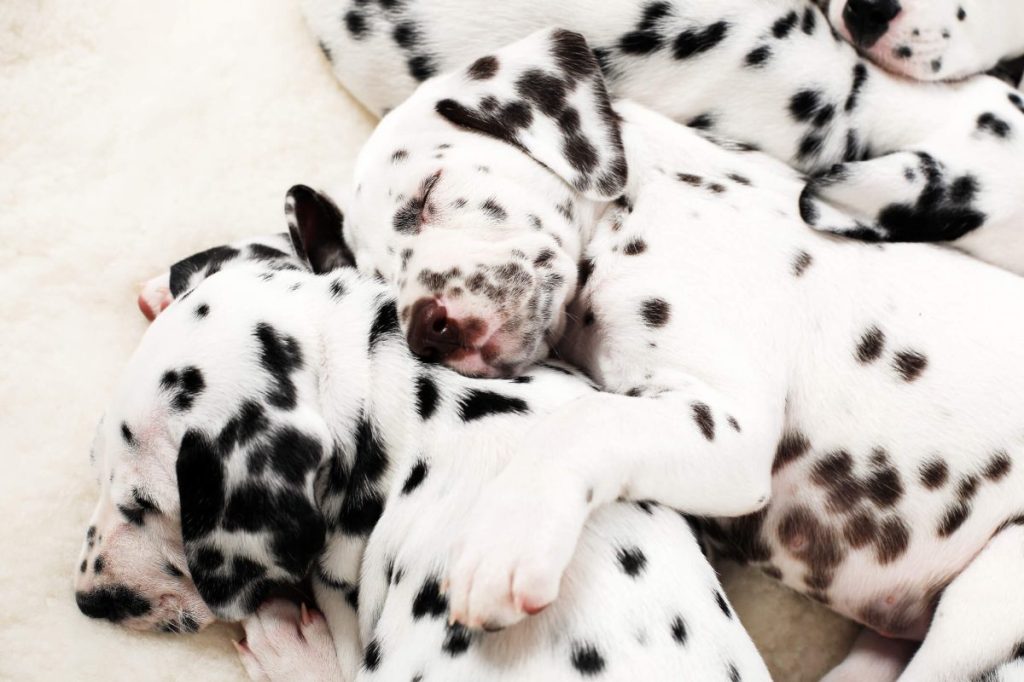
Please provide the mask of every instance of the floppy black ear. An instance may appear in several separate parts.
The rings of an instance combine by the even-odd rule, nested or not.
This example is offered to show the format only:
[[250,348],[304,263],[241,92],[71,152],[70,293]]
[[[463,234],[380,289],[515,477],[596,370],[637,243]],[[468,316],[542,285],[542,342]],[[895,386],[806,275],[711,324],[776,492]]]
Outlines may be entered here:
[[321,274],[338,268],[355,266],[355,260],[343,237],[343,214],[329,198],[304,185],[295,185],[287,193],[285,210],[288,221],[289,230],[295,251],[308,262],[314,273]]
[[549,168],[578,191],[591,199],[610,200],[622,194],[628,177],[618,115],[613,110],[597,60],[584,38],[580,34],[560,29],[545,29],[476,61],[465,70],[441,78],[432,86],[431,93],[441,95],[435,106],[436,112],[455,125],[500,139],[521,149]]
[[271,428],[259,405],[249,401],[215,438],[191,429],[183,437],[176,465],[183,542],[189,571],[201,597],[221,620],[238,620],[252,613],[274,588],[300,582],[325,544],[325,523],[314,499],[313,478],[325,450],[319,439],[292,426]]

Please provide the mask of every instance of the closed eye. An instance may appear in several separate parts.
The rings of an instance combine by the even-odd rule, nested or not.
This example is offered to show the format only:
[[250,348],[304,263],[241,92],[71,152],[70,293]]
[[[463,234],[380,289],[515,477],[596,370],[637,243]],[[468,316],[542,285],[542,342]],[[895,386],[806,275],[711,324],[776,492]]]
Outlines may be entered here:
[[433,204],[429,202],[429,197],[431,192],[438,182],[442,171],[438,170],[424,181],[421,187],[420,212],[420,223],[428,222],[434,210]]
[[127,503],[117,505],[118,510],[127,520],[135,525],[140,526],[144,525],[146,513],[160,513],[160,509],[144,492],[137,488],[132,488],[132,500]]

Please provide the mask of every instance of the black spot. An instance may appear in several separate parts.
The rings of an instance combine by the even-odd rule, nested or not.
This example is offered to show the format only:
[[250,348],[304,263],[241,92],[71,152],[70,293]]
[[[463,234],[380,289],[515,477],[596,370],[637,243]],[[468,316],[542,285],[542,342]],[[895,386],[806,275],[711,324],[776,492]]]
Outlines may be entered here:
[[593,259],[583,259],[578,265],[578,288],[583,290],[593,272],[595,263],[594,263]]
[[217,439],[218,448],[222,453],[229,454],[234,447],[247,445],[258,435],[268,428],[269,422],[261,405],[255,401],[247,400],[241,406],[236,414],[230,418],[221,431]]
[[685,173],[677,173],[677,179],[684,183],[695,187],[700,186],[703,182],[703,178],[697,175]]
[[415,621],[429,615],[433,618],[438,618],[444,615],[448,609],[448,600],[441,592],[439,580],[432,575],[426,579],[414,599],[412,607],[412,615]]
[[642,17],[635,30],[623,35],[618,44],[619,49],[625,54],[640,55],[649,54],[661,48],[662,44],[662,37],[656,29],[657,22],[671,12],[671,6],[666,2],[653,2],[645,6]]
[[878,530],[878,534],[875,540],[876,557],[879,563],[884,565],[890,563],[904,554],[909,544],[910,529],[900,518],[892,517],[882,522]]
[[93,569],[94,573],[98,574],[102,573],[105,567],[105,559],[103,555],[98,555],[95,559],[93,565]]
[[1000,480],[1008,474],[1012,467],[1012,462],[1006,452],[1000,451],[993,455],[983,472],[984,476],[991,481],[995,482]]
[[172,393],[171,408],[177,411],[185,411],[191,408],[195,400],[205,390],[205,381],[202,373],[197,367],[189,366],[176,371],[171,369],[164,373],[161,379],[161,387]]
[[729,663],[727,670],[727,673],[729,678],[729,682],[741,682],[741,676],[739,671],[737,667],[733,663]]
[[812,264],[813,260],[812,256],[808,252],[800,250],[796,255],[792,263],[792,271],[794,276],[801,277],[806,271],[808,267]]
[[775,21],[772,27],[772,33],[776,39],[786,39],[799,21],[799,15],[794,11]]
[[730,619],[734,616],[725,598],[724,594],[720,591],[716,590],[714,594],[716,602],[721,611]]
[[926,368],[928,363],[927,358],[923,355],[914,351],[903,351],[896,353],[893,362],[893,366],[904,380],[908,382],[912,382],[916,380]]
[[688,29],[681,32],[676,38],[673,45],[673,55],[678,61],[702,54],[712,49],[725,39],[729,31],[729,24],[724,21],[719,21],[705,27],[696,29]]
[[375,316],[369,332],[369,349],[372,353],[380,342],[387,338],[392,338],[398,336],[400,331],[400,327],[398,319],[396,306],[393,300],[387,300],[379,305],[375,313]]
[[937,73],[941,71],[943,63],[942,58],[938,59],[935,59],[931,61],[930,65],[933,73]]
[[957,13],[957,18],[960,22],[965,20],[967,15],[966,14],[965,10],[961,7],[959,7]]
[[420,41],[419,31],[416,25],[411,22],[404,22],[395,26],[392,36],[398,46],[407,50],[415,47]]
[[913,56],[913,49],[906,45],[902,45],[893,49],[892,53],[895,58],[904,60],[909,59]]
[[977,126],[980,131],[990,133],[998,138],[1005,139],[1009,137],[1012,130],[1010,124],[989,111],[980,115],[977,121]]
[[426,462],[422,460],[418,460],[411,470],[403,485],[401,492],[402,495],[407,495],[414,491],[423,481],[426,477],[428,472],[428,466]]
[[260,353],[261,366],[269,373],[271,380],[271,388],[267,395],[267,399],[273,406],[284,409],[294,409],[297,402],[297,389],[291,375],[304,365],[300,347],[295,337],[279,332],[268,323],[261,322],[256,325],[254,333],[261,346]]
[[810,443],[804,435],[798,432],[785,432],[779,441],[773,462],[772,473],[774,474],[790,463],[804,456],[810,450]]
[[714,126],[715,122],[714,116],[709,113],[703,113],[690,119],[686,124],[689,127],[699,130],[709,130]]
[[365,647],[363,658],[363,667],[369,671],[375,671],[380,664],[381,654],[381,648],[379,643],[375,638]]
[[956,502],[948,507],[941,520],[938,529],[938,535],[941,537],[948,537],[958,530],[967,519],[971,510],[970,505],[963,502]]
[[465,422],[470,422],[490,416],[502,414],[526,414],[530,411],[527,403],[519,398],[508,396],[489,391],[473,389],[467,392],[460,400],[459,406],[461,419]]
[[709,406],[701,402],[694,402],[691,406],[693,417],[705,438],[709,441],[713,441],[715,434],[715,422]]
[[407,64],[410,75],[419,82],[425,81],[436,73],[436,67],[432,62],[430,57],[426,55],[419,55],[409,59]]
[[645,241],[639,237],[632,240],[626,244],[623,250],[623,253],[630,256],[642,254],[646,251],[647,245]]
[[408,151],[404,149],[399,149],[392,153],[391,162],[396,164],[401,162],[407,159],[409,155]]
[[478,59],[468,68],[468,76],[474,80],[485,80],[494,76],[499,68],[499,62],[497,58],[493,56],[486,56]]
[[135,447],[136,443],[134,436],[131,430],[125,422],[122,422],[120,428],[122,438],[126,445],[130,447]]
[[508,214],[506,210],[498,204],[493,197],[488,199],[481,204],[481,209],[491,218],[502,223],[508,219]]
[[420,418],[425,421],[431,418],[435,412],[439,401],[439,393],[436,382],[430,375],[424,374],[417,377],[416,395],[417,393],[417,408]]
[[746,186],[751,186],[751,182],[749,178],[735,173],[728,173],[727,177],[738,184]]
[[727,416],[727,422],[733,430],[737,432],[737,433],[741,432],[741,428],[739,422],[735,418],[731,416]]
[[922,465],[920,471],[920,479],[922,484],[929,490],[933,490],[945,484],[948,479],[948,466],[944,460],[938,459],[934,459]]
[[209,305],[204,303],[196,307],[194,312],[195,316],[199,319],[203,319],[208,315],[210,310]]
[[86,559],[83,559],[80,565],[79,569],[80,573],[85,573],[87,569],[87,563],[88,563]]
[[802,30],[807,35],[812,35],[815,31],[817,20],[816,10],[812,7],[808,7],[804,13],[802,21]]
[[865,491],[878,507],[892,507],[903,497],[904,489],[900,475],[896,469],[888,464],[870,473],[865,482]]
[[630,547],[628,548],[620,548],[617,552],[617,558],[622,569],[628,576],[635,578],[639,576],[645,568],[647,563],[647,559],[645,553],[637,547]]
[[352,36],[357,40],[363,37],[367,31],[367,23],[364,15],[354,10],[350,10],[345,16],[344,21],[347,29]]
[[594,676],[599,674],[605,669],[605,661],[603,657],[596,647],[592,643],[576,641],[572,644],[571,660],[573,667],[583,676]]
[[681,616],[676,616],[671,623],[671,631],[673,639],[680,645],[685,645],[688,638],[688,632],[685,622]]
[[767,45],[762,45],[747,53],[744,60],[746,66],[756,68],[765,65],[772,55],[772,48]]
[[878,359],[884,350],[885,339],[885,335],[879,328],[872,326],[862,336],[857,346],[856,353],[856,358],[860,363],[865,364],[872,362]]
[[466,652],[472,641],[471,633],[461,624],[453,624],[446,627],[446,636],[441,648],[451,657],[456,657]]
[[821,92],[816,90],[800,90],[790,98],[789,109],[790,113],[794,119],[800,122],[809,122],[821,106]]
[[664,326],[668,323],[670,316],[670,306],[668,302],[660,298],[651,298],[645,300],[641,306],[641,315],[646,325],[651,328],[659,328]]

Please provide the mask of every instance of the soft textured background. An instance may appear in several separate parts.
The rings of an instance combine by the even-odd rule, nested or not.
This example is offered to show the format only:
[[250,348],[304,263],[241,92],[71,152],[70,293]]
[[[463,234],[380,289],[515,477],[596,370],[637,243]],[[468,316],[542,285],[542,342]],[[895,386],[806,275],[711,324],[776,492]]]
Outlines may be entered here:
[[[370,132],[373,120],[336,85],[293,3],[283,0],[1,0],[0,11],[0,464],[0,680],[120,680],[241,679],[227,626],[190,637],[129,633],[78,614],[70,581],[96,490],[86,456],[93,428],[120,369],[146,325],[135,307],[136,283],[191,252],[244,235],[282,230],[283,194],[291,184],[334,185],[347,174],[360,143]],[[813,680],[842,656],[852,631],[848,624],[752,574],[725,568],[730,595],[780,680]]]

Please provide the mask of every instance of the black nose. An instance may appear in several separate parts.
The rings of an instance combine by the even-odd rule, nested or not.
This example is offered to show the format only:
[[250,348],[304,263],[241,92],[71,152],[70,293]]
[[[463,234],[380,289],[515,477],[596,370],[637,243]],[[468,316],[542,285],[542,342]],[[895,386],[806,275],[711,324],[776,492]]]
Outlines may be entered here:
[[902,10],[900,3],[896,0],[847,0],[843,13],[843,19],[855,43],[861,47],[870,48],[887,32],[890,23]]
[[76,592],[76,602],[82,613],[92,618],[106,619],[116,623],[128,617],[135,617],[144,615],[150,611],[151,607],[150,602],[132,589],[122,585],[117,585],[98,589],[88,592]]
[[446,308],[434,299],[420,299],[413,306],[407,340],[410,347],[419,357],[432,362],[441,362],[461,347],[461,334],[457,321],[448,317]]

